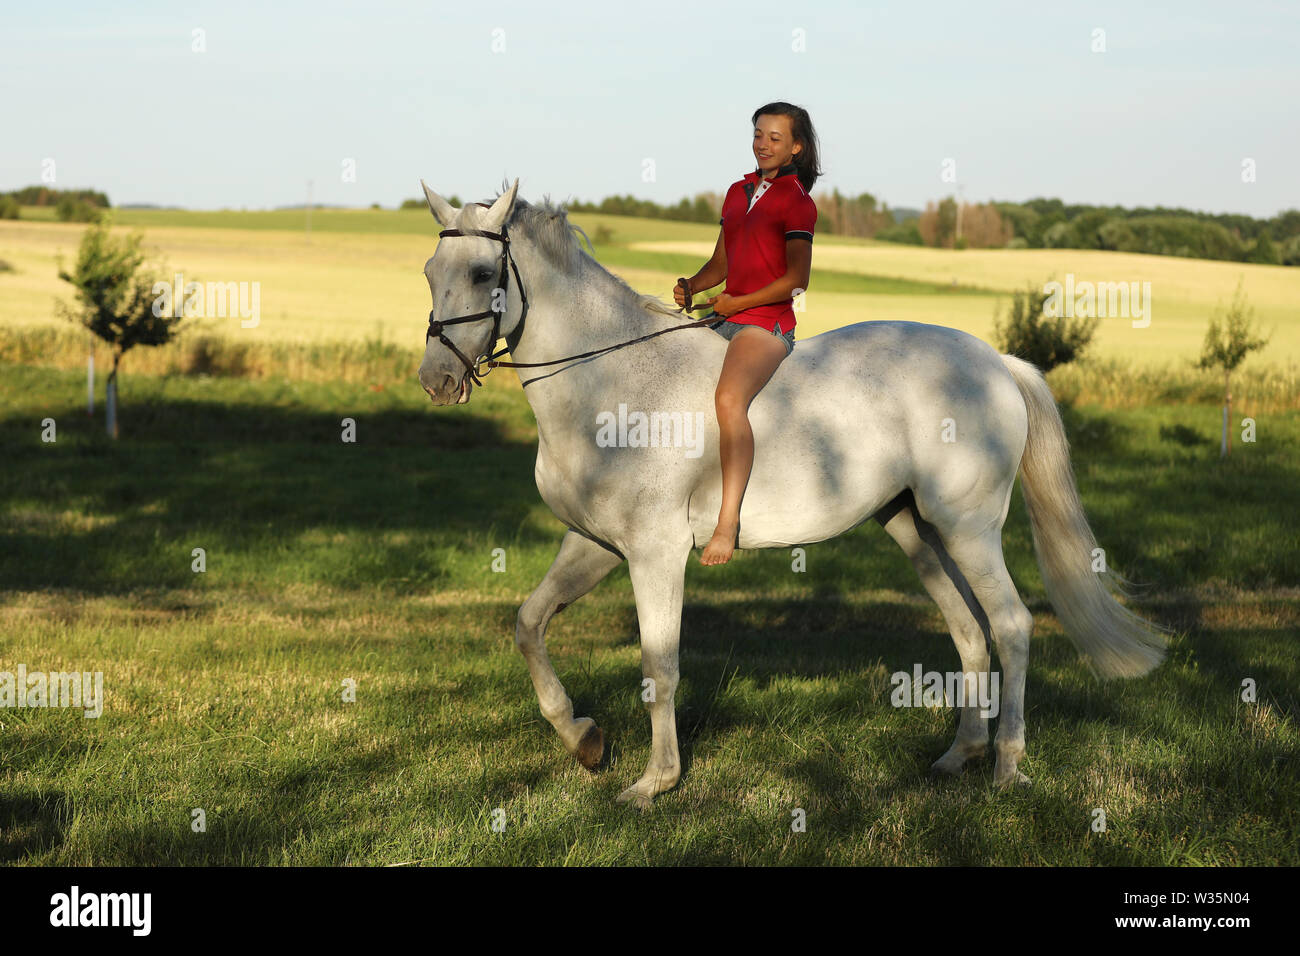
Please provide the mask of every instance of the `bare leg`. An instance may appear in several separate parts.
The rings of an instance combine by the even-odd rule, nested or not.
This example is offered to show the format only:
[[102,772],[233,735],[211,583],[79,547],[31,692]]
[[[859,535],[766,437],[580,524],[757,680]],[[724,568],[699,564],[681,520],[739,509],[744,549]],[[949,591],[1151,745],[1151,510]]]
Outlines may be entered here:
[[739,515],[744,492],[751,472],[754,456],[753,432],[748,419],[748,409],[753,399],[768,381],[787,354],[785,345],[775,336],[761,329],[743,329],[730,341],[715,393],[715,404],[720,432],[720,453],[723,489],[722,501],[716,528],[701,557],[701,564],[710,565],[725,563],[731,558],[739,529]]

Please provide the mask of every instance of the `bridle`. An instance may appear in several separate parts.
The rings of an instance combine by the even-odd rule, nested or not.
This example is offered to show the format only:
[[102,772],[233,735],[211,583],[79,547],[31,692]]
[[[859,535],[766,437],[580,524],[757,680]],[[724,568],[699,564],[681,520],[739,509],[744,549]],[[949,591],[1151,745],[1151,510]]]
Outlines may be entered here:
[[[507,264],[514,271],[515,279],[520,291],[522,310],[517,328],[521,329],[528,310],[528,300],[514,258],[510,255],[507,228],[503,223],[500,233],[475,230],[446,229],[439,232],[439,238],[450,237],[473,236],[488,238],[502,243],[502,250],[497,288],[503,290],[502,311],[490,310],[445,320],[434,320],[434,310],[430,312],[426,341],[435,336],[461,360],[475,385],[482,385],[480,375],[486,376],[487,371],[480,371],[485,359],[489,370],[498,365],[496,358],[510,351],[508,346],[494,354],[488,354],[500,336],[500,324],[505,305],[504,299],[508,288]],[[470,361],[442,331],[447,326],[486,319],[493,318],[493,334],[488,347],[489,351],[478,356],[474,362]]]
[[[426,341],[435,336],[461,360],[474,384],[481,387],[482,379],[495,367],[525,368],[550,366],[576,359],[589,357],[684,328],[706,328],[716,324],[706,321],[709,317],[661,330],[638,338],[599,349],[546,362],[520,363],[497,361],[498,357],[512,351],[507,338],[507,346],[492,355],[490,350],[500,336],[501,317],[504,312],[508,278],[507,265],[513,272],[521,295],[522,309],[515,333],[516,345],[528,310],[528,299],[515,260],[511,254],[507,227],[503,223],[500,233],[477,230],[446,229],[439,232],[439,238],[472,236],[486,238],[503,243],[497,288],[503,290],[501,311],[489,310],[445,320],[435,320],[431,309]],[[442,331],[446,326],[488,319],[493,319],[493,334],[488,346],[489,352],[484,352],[471,362]],[[685,306],[677,311],[683,313],[708,308],[708,304],[692,306],[689,282],[684,278],[678,278],[685,292]]]

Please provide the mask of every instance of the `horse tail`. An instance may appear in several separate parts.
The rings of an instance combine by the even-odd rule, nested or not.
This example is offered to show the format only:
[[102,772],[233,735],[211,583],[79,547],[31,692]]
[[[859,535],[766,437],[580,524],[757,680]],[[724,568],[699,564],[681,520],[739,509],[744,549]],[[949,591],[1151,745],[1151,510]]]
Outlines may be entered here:
[[1054,397],[1041,371],[1034,365],[1010,355],[1002,355],[1002,361],[1015,380],[1028,410],[1028,437],[1019,469],[1038,563],[1048,598],[1074,645],[1103,678],[1142,676],[1157,667],[1165,656],[1167,629],[1136,615],[1120,604],[1115,595],[1129,596],[1128,582],[1115,572],[1093,570],[1099,552],[1080,500],[1070,463],[1068,442]]

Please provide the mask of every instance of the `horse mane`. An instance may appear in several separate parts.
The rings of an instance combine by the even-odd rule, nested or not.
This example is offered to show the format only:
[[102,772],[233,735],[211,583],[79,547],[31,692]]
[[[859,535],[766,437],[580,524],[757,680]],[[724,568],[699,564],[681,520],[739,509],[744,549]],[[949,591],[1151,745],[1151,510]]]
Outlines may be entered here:
[[[565,204],[554,204],[547,194],[539,204],[531,203],[517,196],[507,225],[526,237],[554,267],[571,275],[590,266],[608,279],[617,296],[630,307],[664,315],[679,316],[678,310],[654,295],[640,293],[602,265],[584,249],[578,239],[580,234],[594,253],[590,239],[582,228],[568,221]],[[457,228],[482,228],[487,209],[481,204],[466,204],[457,221]],[[485,202],[488,207],[508,189],[504,183],[496,197]]]

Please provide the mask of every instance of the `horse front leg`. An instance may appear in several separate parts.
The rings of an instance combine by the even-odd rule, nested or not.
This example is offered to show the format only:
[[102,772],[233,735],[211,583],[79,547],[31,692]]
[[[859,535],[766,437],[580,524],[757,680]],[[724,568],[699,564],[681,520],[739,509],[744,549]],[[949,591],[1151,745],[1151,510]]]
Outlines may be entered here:
[[685,543],[660,542],[657,548],[629,555],[629,573],[634,590],[642,648],[642,672],[650,683],[642,685],[641,692],[649,707],[652,727],[651,753],[644,774],[616,798],[618,803],[631,803],[643,810],[649,809],[655,796],[675,786],[679,779],[681,768],[675,720],[675,694],[679,680],[679,643],[683,600],[685,563],[694,542],[688,539]]
[[595,770],[600,764],[604,750],[604,734],[590,717],[574,719],[572,703],[554,671],[543,639],[549,620],[558,612],[584,595],[609,574],[623,560],[619,554],[570,529],[564,537],[558,554],[542,581],[520,608],[517,619],[515,644],[526,660],[543,715],[557,731],[567,751],[589,770]]

